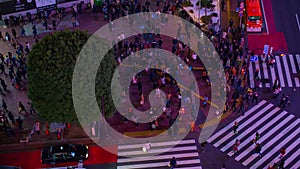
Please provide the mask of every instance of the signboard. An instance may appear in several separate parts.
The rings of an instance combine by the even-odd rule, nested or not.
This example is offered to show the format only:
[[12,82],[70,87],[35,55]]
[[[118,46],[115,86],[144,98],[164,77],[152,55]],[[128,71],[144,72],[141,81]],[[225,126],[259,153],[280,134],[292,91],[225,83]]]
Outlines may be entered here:
[[22,11],[27,10],[35,9],[36,5],[34,0],[0,0],[0,11],[2,15],[18,12]]
[[255,55],[253,55],[252,57],[251,55],[250,61],[252,62],[256,62],[258,59],[259,58]]
[[263,55],[264,54],[266,54],[267,56],[269,49],[269,45],[264,45]]

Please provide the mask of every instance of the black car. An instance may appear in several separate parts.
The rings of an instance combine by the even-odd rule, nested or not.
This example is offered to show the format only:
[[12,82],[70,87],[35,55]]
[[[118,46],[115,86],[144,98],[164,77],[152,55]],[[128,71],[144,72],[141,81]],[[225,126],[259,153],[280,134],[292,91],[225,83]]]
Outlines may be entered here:
[[82,145],[68,144],[64,144],[62,145],[58,145],[46,147],[45,146],[42,150],[42,156],[41,160],[43,164],[55,164],[61,162],[68,162],[73,161],[86,160],[88,157],[88,146],[86,145],[80,144]]

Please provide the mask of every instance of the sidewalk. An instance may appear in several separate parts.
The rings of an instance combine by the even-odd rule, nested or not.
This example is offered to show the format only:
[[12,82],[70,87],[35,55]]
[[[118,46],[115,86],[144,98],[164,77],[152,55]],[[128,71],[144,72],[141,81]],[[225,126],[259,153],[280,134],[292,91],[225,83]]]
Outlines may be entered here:
[[[15,125],[14,129],[16,130],[17,137],[13,136],[6,136],[1,133],[0,138],[6,138],[0,140],[4,141],[0,147],[1,152],[9,150],[9,146],[11,148],[18,147],[19,144],[19,151],[23,148],[28,148],[35,145],[39,147],[49,143],[56,143],[58,142],[55,134],[50,136],[45,135],[45,122],[42,122],[43,128],[40,136],[34,135],[30,143],[22,144],[19,143],[19,140],[23,133],[19,132]],[[82,14],[78,15],[79,21],[79,26],[74,28],[71,23],[70,14],[63,18],[58,25],[58,30],[62,30],[66,28],[73,30],[79,29],[82,30],[86,30],[92,33],[99,29],[102,26],[108,22],[103,21],[103,13],[93,14],[89,11],[84,11]],[[119,128],[120,132],[122,132],[129,136],[136,137],[145,137],[145,135],[149,136],[153,134],[150,131],[148,125],[141,125],[137,128],[135,128],[135,124],[131,122],[129,123],[120,125],[121,119],[119,115],[115,114],[113,118],[109,120],[116,125],[114,127]],[[18,106],[15,104],[19,101],[22,101],[24,103],[28,103],[27,92],[26,86],[22,91],[17,90],[11,86],[9,86],[9,93],[5,96],[2,97],[6,99],[9,110],[11,110],[16,118],[18,115]],[[236,3],[230,3],[230,0],[227,0],[227,4],[230,4],[230,6],[225,6],[225,10],[230,7],[230,10],[221,12],[222,26],[223,28],[228,26],[229,19],[233,17],[235,27],[238,23],[238,19],[237,15],[233,9],[237,6]],[[72,142],[73,138],[84,138],[83,140],[89,140],[84,133],[82,129],[80,131],[80,127],[73,124],[71,128],[66,130],[64,140],[61,142]],[[24,127],[27,131],[31,129],[33,124],[37,119],[36,117],[32,117],[22,116],[24,123]],[[1,45],[0,52],[2,53],[6,53],[9,51],[14,51],[10,45],[9,47],[7,42],[2,42],[1,40],[0,45]],[[18,39],[21,43],[25,44],[26,40],[30,42],[32,47],[34,41],[32,37],[26,37],[28,38]],[[42,31],[41,37],[46,35],[48,31],[44,31],[42,26],[39,22],[38,30]],[[31,24],[27,24],[26,28],[30,35]],[[1,28],[1,33],[6,31],[11,32],[11,28],[5,29]],[[186,132],[187,128],[183,128],[178,131],[183,133]],[[161,132],[161,128],[153,132],[156,134]],[[169,124],[165,121],[162,125],[163,127]],[[10,84],[8,78],[5,78],[7,84]],[[28,104],[24,104],[28,111],[29,109]],[[196,132],[199,132],[200,128],[196,127]],[[124,128],[129,129],[129,131],[125,131]],[[202,91],[201,96],[205,95]],[[18,35],[19,33],[16,27],[17,33]],[[73,142],[79,141],[79,139],[75,139],[77,140]],[[7,143],[15,143],[10,145]],[[152,3],[153,7],[156,4]],[[189,120],[188,118],[183,120]],[[209,90],[205,92],[210,92]]]

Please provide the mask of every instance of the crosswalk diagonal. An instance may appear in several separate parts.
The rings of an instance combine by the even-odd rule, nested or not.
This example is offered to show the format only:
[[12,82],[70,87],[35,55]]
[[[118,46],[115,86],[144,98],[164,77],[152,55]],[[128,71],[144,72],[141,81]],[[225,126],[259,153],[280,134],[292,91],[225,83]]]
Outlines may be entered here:
[[248,69],[249,77],[249,83],[251,88],[255,87],[254,77],[254,73],[257,69],[259,71],[258,75],[261,80],[260,87],[271,87],[274,83],[275,79],[278,79],[281,86],[282,87],[300,87],[299,72],[300,74],[300,58],[299,54],[294,55],[290,54],[289,55],[281,56],[275,56],[275,62],[273,66],[273,67],[269,65],[266,63],[266,59],[261,55],[258,56],[259,60],[254,63],[251,62]]
[[145,168],[158,169],[167,168],[170,161],[175,156],[177,163],[177,168],[184,169],[202,169],[201,164],[197,147],[196,142],[193,138],[188,140],[173,141],[159,142],[155,142],[151,143],[151,149],[147,152],[142,151],[143,144],[121,145],[118,146],[118,154],[117,169],[128,169]]
[[[272,104],[263,100],[257,105],[253,107],[245,113],[245,115],[239,117],[229,124],[212,135],[207,141],[220,150],[236,160],[251,169],[265,169],[269,166],[279,161],[280,154],[279,150],[284,147],[287,153],[285,157],[285,168],[292,168],[294,167],[299,168],[300,154],[299,156],[300,142],[300,120],[293,115],[280,109]],[[255,145],[253,140],[257,132],[261,135],[257,142],[262,146],[261,155],[254,153],[254,149]],[[237,139],[240,141],[239,149],[237,154],[234,154],[233,149],[232,149]],[[239,122],[238,134],[233,133],[232,129],[234,122]]]

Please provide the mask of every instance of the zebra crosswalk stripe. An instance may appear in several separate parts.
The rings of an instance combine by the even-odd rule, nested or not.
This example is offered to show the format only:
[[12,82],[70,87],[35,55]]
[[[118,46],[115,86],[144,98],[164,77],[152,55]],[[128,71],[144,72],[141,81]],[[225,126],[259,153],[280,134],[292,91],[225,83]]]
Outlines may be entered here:
[[143,144],[122,145],[118,146],[118,154],[117,169],[121,169],[150,168],[166,168],[173,157],[175,157],[177,162],[177,168],[184,169],[184,168],[189,169],[201,169],[201,163],[199,158],[199,154],[197,148],[196,143],[194,139],[188,139],[190,140],[173,141],[161,142],[157,142],[151,143],[151,149],[147,152],[142,151]]
[[[258,133],[262,133],[263,132],[270,127],[273,123],[272,121],[269,121],[267,124],[260,129],[259,128]],[[239,145],[239,149],[240,149],[244,148],[247,144],[253,140],[253,138],[248,138],[250,139],[246,139],[248,140],[243,142]],[[276,122],[282,118],[283,116],[287,114],[287,112],[285,111],[281,112],[283,113],[278,113],[278,114],[274,120]],[[276,113],[278,109],[277,107],[276,109],[275,109],[271,112],[268,114],[275,113]],[[228,153],[229,156],[233,156],[235,154],[232,151]],[[260,141],[264,141],[264,138],[260,138]],[[245,156],[242,156],[242,153],[241,155],[237,156],[241,158]],[[281,123],[284,124],[284,123],[285,122]],[[291,117],[292,119],[292,116]]]
[[285,74],[287,79],[288,85],[289,86],[293,86],[290,73],[287,61],[287,57],[282,57],[284,66],[284,69],[286,73]]
[[[259,103],[259,108],[255,107],[246,112],[247,116],[242,116],[237,119],[217,132],[208,139],[208,142],[214,144],[212,145],[231,156],[235,155],[231,149],[235,143],[236,139],[240,140],[239,151],[235,159],[251,169],[255,169],[259,168],[264,169],[275,162],[279,160],[279,150],[283,147],[285,147],[287,151],[285,158],[285,164],[288,168],[299,167],[300,155],[299,157],[300,137],[300,119],[298,119],[293,115],[285,111],[282,111],[277,107],[270,103],[262,102]],[[253,154],[254,144],[252,142],[256,132],[262,134],[258,141],[262,145],[261,156]],[[240,121],[239,128],[240,132],[236,135],[231,135],[228,131],[232,128],[234,121]]]
[[[232,128],[232,127],[234,124],[234,122],[231,123],[216,133],[207,140],[208,143],[210,143],[216,139],[220,136],[225,132]],[[264,100],[262,101],[258,104],[256,105],[246,112],[245,111],[245,115],[235,121],[239,122],[245,118],[250,115],[254,112],[261,106],[267,102]]]
[[298,54],[296,55],[276,56],[275,57],[275,63],[272,67],[267,65],[266,61],[261,54],[257,57],[260,59],[254,63],[251,62],[248,69],[250,87],[253,88],[255,87],[254,76],[254,72],[257,70],[255,69],[259,70],[258,75],[262,80],[260,84],[260,87],[272,87],[270,86],[274,84],[274,82],[277,77],[282,88],[283,87],[300,87],[300,81],[299,77],[294,77],[295,75],[296,74],[300,72],[300,57]]
[[[239,140],[246,136],[247,134],[251,132],[253,128],[255,128],[265,121],[266,120],[275,113],[279,111],[281,109],[277,108],[275,109],[272,110],[272,111],[262,118],[261,118],[256,122],[252,125],[251,124],[251,128],[249,128],[245,131],[236,137],[236,139],[240,139]],[[228,149],[234,145],[235,141],[233,138],[231,142],[230,142],[225,146],[220,150],[224,152]]]
[[[278,149],[279,150],[287,143],[293,138],[299,134],[299,132],[297,131],[293,131],[292,134],[287,137],[282,141],[278,144],[277,145],[274,149],[270,151],[265,155],[261,158],[260,157],[259,161],[252,166],[251,169],[255,169],[271,156],[272,154],[277,153],[278,153]],[[278,140],[285,135],[283,134],[276,137],[275,137],[265,145],[263,149],[266,149],[272,145]],[[299,121],[294,121],[293,125],[295,125],[299,124]],[[250,156],[257,158],[257,156]],[[289,131],[293,128],[291,128],[287,131]],[[251,162],[250,159],[249,162]]]
[[[293,55],[289,55],[290,63],[291,63],[292,71],[295,75],[297,72],[294,59]],[[298,77],[294,77],[295,83],[296,86],[300,86],[299,79]]]
[[[261,115],[261,113],[262,113],[266,111],[274,105],[269,104],[253,116],[252,117],[252,118],[246,121],[246,122],[239,125],[238,130],[241,130],[249,124],[255,120],[257,120],[255,119]],[[217,147],[223,143],[224,142],[231,138],[233,136],[235,136],[235,133],[231,132],[228,134],[217,142],[217,143],[214,144],[215,147]]]
[[285,87],[284,79],[283,76],[283,72],[281,67],[280,60],[279,56],[275,56],[275,58],[277,66],[279,78],[281,87]]

